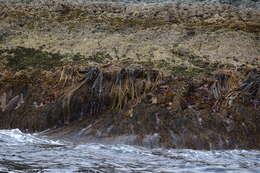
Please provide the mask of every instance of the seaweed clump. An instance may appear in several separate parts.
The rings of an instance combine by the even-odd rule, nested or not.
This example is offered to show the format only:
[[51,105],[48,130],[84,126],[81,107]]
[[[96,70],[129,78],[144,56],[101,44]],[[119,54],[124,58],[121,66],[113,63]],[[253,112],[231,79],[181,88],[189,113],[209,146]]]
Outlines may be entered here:
[[[239,86],[239,87],[229,94],[229,97],[233,98],[231,99],[233,100],[237,98],[239,100],[243,102],[241,103],[247,104],[254,103],[254,105],[256,105],[260,103],[260,71],[255,70],[251,70],[246,77],[241,83]],[[231,101],[230,102],[231,104]]]
[[255,104],[260,103],[260,72],[254,69],[249,72],[243,80],[239,77],[238,72],[231,71],[225,70],[220,71],[214,74],[214,80],[211,85],[210,89],[212,95],[216,101],[214,106],[216,107],[220,107],[222,105],[230,107],[232,106],[235,100],[240,102],[244,104],[246,103],[249,104],[253,103]]
[[146,70],[139,67],[129,67],[120,69],[116,69],[111,71],[111,69],[100,69],[96,67],[92,67],[84,71],[79,71],[85,76],[79,84],[72,88],[62,96],[62,105],[64,120],[64,122],[68,122],[72,120],[78,119],[82,119],[88,115],[95,115],[103,111],[108,110],[115,111],[119,111],[130,106],[132,107],[140,103],[147,93],[151,92],[158,84],[160,80],[160,75],[158,71],[152,70]]

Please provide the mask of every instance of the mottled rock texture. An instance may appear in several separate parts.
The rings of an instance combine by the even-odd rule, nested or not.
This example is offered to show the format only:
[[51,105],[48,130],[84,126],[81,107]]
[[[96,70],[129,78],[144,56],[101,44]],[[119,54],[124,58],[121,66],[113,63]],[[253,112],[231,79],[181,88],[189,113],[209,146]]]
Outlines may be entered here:
[[189,66],[188,60],[184,60],[179,55],[192,56],[196,56],[207,61],[229,63],[236,65],[249,64],[256,67],[259,63],[260,39],[259,40],[260,23],[260,11],[257,9],[252,9],[236,8],[228,5],[205,3],[173,3],[151,4],[136,4],[104,3],[84,3],[80,5],[72,3],[62,3],[63,1],[39,1],[37,6],[33,0],[33,3],[25,3],[13,5],[0,4],[1,12],[0,16],[1,20],[0,29],[2,31],[0,37],[0,47],[5,48],[11,48],[19,46],[31,48],[39,48],[51,52],[59,52],[63,54],[79,54],[89,57],[101,52],[110,55],[114,61],[122,60],[141,61],[151,61],[166,60],[167,62]]
[[258,8],[244,8],[240,5],[203,2],[134,4],[104,2],[56,1],[15,1],[0,1],[0,28],[0,128],[18,128],[31,131],[38,131],[50,128],[58,128],[47,133],[53,137],[71,138],[76,141],[137,144],[153,147],[158,146],[180,148],[213,149],[234,148],[244,148],[259,149],[260,139],[259,135],[260,93],[259,69],[260,65],[260,12]]

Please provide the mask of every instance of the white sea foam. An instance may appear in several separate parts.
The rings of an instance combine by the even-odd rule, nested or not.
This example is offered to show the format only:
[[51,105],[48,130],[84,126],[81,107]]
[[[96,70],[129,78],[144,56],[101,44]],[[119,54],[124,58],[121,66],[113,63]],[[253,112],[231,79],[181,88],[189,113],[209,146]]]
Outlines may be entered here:
[[60,172],[107,172],[124,173],[138,172],[142,173],[155,172],[178,172],[201,173],[216,172],[235,173],[249,173],[260,172],[260,151],[248,150],[218,150],[211,151],[180,149],[164,149],[162,148],[152,149],[136,146],[122,145],[124,144],[109,145],[94,143],[89,143],[78,145],[67,143],[62,145],[58,142],[43,138],[37,134],[29,134],[23,133],[17,129],[12,130],[0,130],[0,171],[5,172],[49,172],[53,173]]
[[2,143],[5,143],[9,145],[27,144],[54,144],[58,145],[61,144],[60,142],[46,139],[40,138],[35,134],[27,134],[22,132],[18,129],[14,129],[10,130],[0,130],[0,141],[1,139]]

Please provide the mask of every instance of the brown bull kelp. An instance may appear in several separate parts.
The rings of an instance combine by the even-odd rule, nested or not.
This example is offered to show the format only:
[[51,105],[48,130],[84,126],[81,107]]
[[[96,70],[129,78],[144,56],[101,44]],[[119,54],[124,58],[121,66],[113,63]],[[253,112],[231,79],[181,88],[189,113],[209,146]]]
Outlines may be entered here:
[[[132,134],[138,136],[134,144],[142,145],[142,140],[147,135],[156,133],[160,138],[160,146],[177,147],[187,146],[193,148],[232,148],[236,146],[235,142],[240,142],[251,148],[257,148],[257,135],[259,119],[259,71],[250,69],[237,71],[230,69],[219,70],[213,73],[201,72],[197,75],[192,76],[181,73],[176,73],[172,75],[166,75],[157,70],[146,67],[130,65],[115,65],[109,64],[101,66],[85,66],[71,65],[61,66],[49,71],[28,69],[17,72],[5,70],[0,79],[0,127],[5,128],[13,128],[28,129],[32,131],[42,130],[49,128],[59,127],[61,134],[70,135],[88,127],[86,132],[82,133],[82,138],[89,136],[96,137]],[[222,141],[216,140],[220,135]]]
[[[238,100],[243,103],[246,104],[254,104],[255,106],[258,105],[259,107],[260,99],[260,71],[258,71],[255,69],[251,71],[250,71],[246,77],[237,88],[230,93],[226,98],[229,100],[229,105],[232,105],[233,101],[234,100]],[[257,108],[260,109],[260,107]]]
[[232,106],[234,101],[238,101],[238,100],[243,103],[251,104],[254,103],[258,103],[260,98],[259,96],[260,90],[259,92],[260,78],[259,71],[255,70],[257,69],[253,69],[248,72],[248,73],[244,78],[240,78],[242,74],[236,71],[226,70],[219,71],[214,74],[214,80],[210,86],[211,92],[213,96],[216,100],[215,104],[215,108],[219,108],[220,105],[230,107]]
[[101,112],[105,110],[114,110],[119,111],[126,107],[127,105],[131,107],[141,102],[142,99],[157,86],[160,79],[160,75],[158,71],[152,70],[146,70],[139,67],[129,67],[120,69],[113,71],[106,69],[100,69],[96,67],[89,68],[89,70],[81,71],[85,76],[82,81],[77,86],[73,87],[66,92],[63,97],[62,102],[65,118],[68,122],[72,117],[71,116],[73,107],[72,104],[73,97],[77,97],[80,93],[84,92],[84,96],[81,101],[83,105],[79,113],[82,116],[94,115]]
[[153,139],[156,146],[183,148],[209,149],[242,148],[259,149],[260,140],[259,133],[260,129],[259,72],[260,33],[259,18],[260,14],[258,9],[245,9],[217,3],[212,4],[197,2],[191,3],[135,4],[101,3],[84,2],[78,3],[47,0],[43,2],[36,1],[13,3],[3,2],[0,7],[0,128],[17,128],[34,132],[49,129],[60,137],[75,136],[86,141],[103,139],[104,140],[117,138],[125,143],[130,134],[134,139],[131,144],[143,145]]
[[238,79],[239,79],[237,75],[234,71],[228,70],[221,70],[223,71],[216,72],[214,75],[215,80],[212,85],[211,87],[212,93],[215,99],[220,99],[227,93],[232,90],[236,87],[238,83]]

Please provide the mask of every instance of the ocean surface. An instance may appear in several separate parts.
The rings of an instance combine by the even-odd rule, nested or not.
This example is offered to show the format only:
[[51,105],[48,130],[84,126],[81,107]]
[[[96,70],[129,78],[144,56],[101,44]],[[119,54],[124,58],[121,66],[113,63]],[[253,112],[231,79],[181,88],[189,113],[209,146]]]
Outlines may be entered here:
[[121,145],[107,145],[91,143],[78,145],[70,142],[56,141],[50,140],[45,137],[38,134],[26,134],[17,129],[11,130],[0,130],[0,173],[34,173],[38,172],[63,173],[79,172],[94,173],[182,173],[260,173],[260,151],[250,150],[219,150],[209,151],[182,149],[164,149],[160,148],[152,149],[137,146]]

